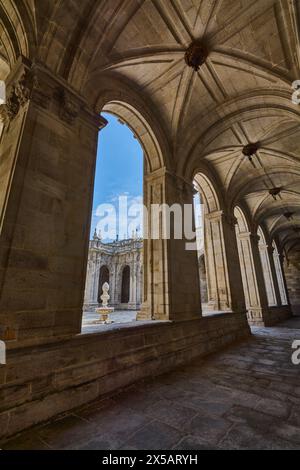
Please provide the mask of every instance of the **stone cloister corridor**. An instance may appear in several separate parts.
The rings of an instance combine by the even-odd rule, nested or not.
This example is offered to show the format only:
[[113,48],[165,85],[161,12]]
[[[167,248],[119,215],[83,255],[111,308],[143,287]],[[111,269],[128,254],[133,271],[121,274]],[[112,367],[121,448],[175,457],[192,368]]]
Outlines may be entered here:
[[[300,0],[0,0],[0,440],[3,448],[79,448],[110,449],[299,448],[300,365],[292,361],[294,344],[300,337]],[[97,233],[90,244],[99,145],[108,126],[108,115],[127,127],[141,150],[142,172],[143,225],[135,262],[132,244],[117,246],[125,261],[115,305],[134,309],[135,321],[87,326],[84,311],[89,306],[91,318],[99,308],[112,309],[112,305],[100,301],[104,283],[107,300],[110,278],[101,274],[99,250],[105,250]],[[201,243],[196,239],[196,197],[201,207]],[[96,266],[96,274],[86,283],[87,273]],[[133,155],[124,151],[125,167]]]
[[300,449],[300,368],[291,363],[291,343],[295,337],[300,338],[300,316],[272,328],[253,327],[253,336],[203,360],[195,360],[191,364],[159,377],[136,384],[116,394],[59,417],[56,421],[33,429],[3,444],[3,450],[35,450],[58,449],[99,450],[103,449],[150,450],[171,449],[180,450],[235,449],[248,449],[283,450]]

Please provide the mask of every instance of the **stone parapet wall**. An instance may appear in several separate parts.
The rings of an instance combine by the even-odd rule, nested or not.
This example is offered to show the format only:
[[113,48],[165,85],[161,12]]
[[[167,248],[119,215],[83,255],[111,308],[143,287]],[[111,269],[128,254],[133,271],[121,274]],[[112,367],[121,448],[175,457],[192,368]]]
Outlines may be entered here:
[[110,327],[107,332],[82,335],[53,344],[8,350],[7,365],[0,368],[0,438],[13,435],[38,423],[46,421],[61,413],[75,408],[144,378],[161,374],[188,362],[197,357],[203,357],[249,335],[250,331],[245,314],[229,313],[204,318],[197,320],[173,323],[167,322],[154,322],[136,326]]
[[287,305],[288,306],[283,306],[269,307],[267,311],[263,312],[263,314],[258,310],[256,311],[253,309],[247,313],[248,321],[251,326],[262,326],[269,327],[274,325],[282,321],[286,320],[292,316],[291,308]]
[[286,320],[292,316],[292,314],[291,310],[289,306],[283,306],[279,307],[273,307],[269,308],[267,317],[265,321],[265,326],[269,327],[274,325],[282,321]]

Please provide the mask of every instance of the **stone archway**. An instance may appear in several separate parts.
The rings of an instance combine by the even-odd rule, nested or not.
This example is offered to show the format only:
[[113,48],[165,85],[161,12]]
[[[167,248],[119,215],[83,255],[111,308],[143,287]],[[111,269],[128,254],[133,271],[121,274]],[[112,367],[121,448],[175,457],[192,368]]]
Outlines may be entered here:
[[267,244],[265,235],[260,225],[257,232],[259,239],[259,249],[264,279],[267,296],[269,308],[271,306],[276,306],[277,302],[275,289],[273,275],[271,267],[270,258],[271,253],[269,252],[271,247]]
[[121,292],[121,304],[128,304],[130,301],[130,268],[127,264],[123,269],[122,273]]
[[235,242],[233,217],[229,216],[224,204],[222,195],[218,190],[217,178],[207,169],[204,171],[198,171],[194,178],[196,189],[199,193],[204,209],[204,249],[207,277],[207,282],[208,300],[207,309],[213,311],[234,311],[245,312],[245,307],[244,298],[241,294],[242,290],[242,282],[238,255]]

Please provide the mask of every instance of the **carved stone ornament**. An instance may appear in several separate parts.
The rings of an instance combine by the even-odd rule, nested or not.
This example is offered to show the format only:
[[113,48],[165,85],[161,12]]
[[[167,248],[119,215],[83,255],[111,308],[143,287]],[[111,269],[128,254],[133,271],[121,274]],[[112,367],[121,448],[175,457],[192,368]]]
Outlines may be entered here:
[[20,104],[17,96],[15,92],[14,88],[13,88],[11,93],[7,99],[5,104],[0,105],[0,116],[2,121],[6,123],[11,121],[16,117],[18,113],[20,108]]
[[0,106],[0,117],[4,122],[11,121],[18,115],[20,108],[24,106],[30,99],[34,88],[36,86],[37,82],[35,75],[30,71],[25,71],[19,80],[13,85],[5,103]]
[[245,145],[242,151],[244,156],[245,156],[251,161],[254,155],[256,154],[260,147],[260,145],[257,141],[256,143],[252,143]]
[[205,47],[201,41],[197,40],[197,41],[192,42],[188,48],[185,54],[185,61],[188,66],[193,68],[196,73],[204,63],[208,56],[208,52],[206,47]]
[[37,84],[37,79],[34,73],[30,71],[26,71],[22,76],[20,80],[16,83],[15,88],[15,92],[17,97],[19,101],[20,106],[24,105],[28,102],[31,97],[34,88],[37,87],[38,83]]
[[76,118],[78,117],[80,109],[80,105],[76,102],[74,98],[64,90],[61,90],[59,94],[61,104],[61,108],[60,117],[65,121],[70,124],[73,124]]

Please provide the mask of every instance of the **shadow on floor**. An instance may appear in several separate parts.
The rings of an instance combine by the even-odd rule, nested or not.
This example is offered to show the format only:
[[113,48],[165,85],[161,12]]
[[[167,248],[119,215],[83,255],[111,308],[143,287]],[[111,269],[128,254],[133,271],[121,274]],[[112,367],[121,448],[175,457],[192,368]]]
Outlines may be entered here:
[[91,404],[64,416],[49,424],[39,426],[3,444],[2,448],[7,450],[36,449],[124,449],[181,450],[216,449],[300,449],[300,366],[293,365],[291,360],[293,340],[300,339],[300,316],[271,328],[253,328],[253,337],[205,359],[196,361],[173,372],[137,384],[111,397]]

